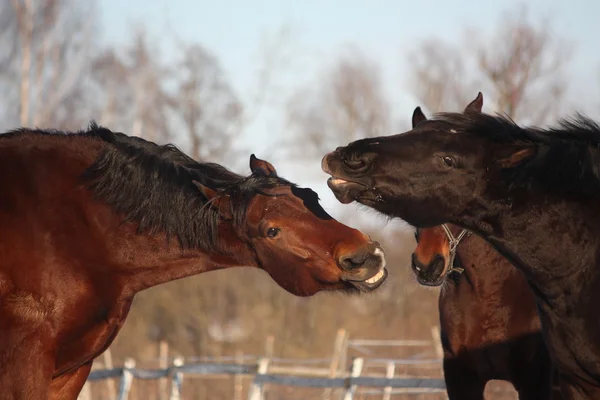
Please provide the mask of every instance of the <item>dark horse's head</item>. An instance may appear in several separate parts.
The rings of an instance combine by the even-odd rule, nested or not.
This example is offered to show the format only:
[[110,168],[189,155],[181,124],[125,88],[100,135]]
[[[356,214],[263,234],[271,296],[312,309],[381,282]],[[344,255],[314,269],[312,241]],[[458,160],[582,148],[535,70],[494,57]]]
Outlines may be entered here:
[[481,96],[467,107],[465,114],[447,114],[445,118],[430,120],[416,116],[414,129],[401,134],[357,140],[324,156],[321,168],[331,176],[327,184],[341,203],[356,201],[373,208],[387,215],[399,217],[417,227],[432,227],[449,221],[448,215],[457,216],[485,190],[494,174],[500,170],[514,167],[534,154],[532,147],[517,140],[491,145],[492,139],[502,135],[489,136],[461,132],[454,121],[462,117],[462,127],[466,127],[464,122],[472,118],[485,115],[480,112]]
[[[416,228],[415,235],[417,246],[412,254],[411,261],[411,267],[419,283],[426,286],[440,286],[448,275],[455,270],[457,272],[461,270],[455,266],[457,248],[461,240],[467,235],[467,231],[458,227],[451,225],[444,224],[442,225],[426,228]],[[483,102],[483,97],[480,92],[476,99],[465,108],[464,112],[474,112],[481,113]],[[412,128],[415,129],[418,124],[427,120],[419,106],[413,111],[412,122]]]
[[245,185],[256,186],[255,195],[246,198],[241,218],[239,214],[241,197],[236,187],[230,192],[220,193],[200,183],[194,182],[211,205],[219,210],[220,219],[226,224],[232,220],[236,237],[228,237],[230,241],[243,243],[247,246],[237,247],[238,257],[262,268],[283,288],[296,295],[311,295],[319,291],[333,289],[371,291],[379,287],[387,277],[384,254],[379,243],[370,240],[368,236],[335,220],[320,206],[318,195],[310,189],[298,187],[279,177],[273,165],[252,155],[250,159],[251,183],[246,180]]
[[559,193],[574,200],[581,193],[600,195],[600,127],[594,122],[582,116],[560,121],[557,127],[545,129],[520,127],[507,117],[467,110],[463,113],[440,113],[435,118],[422,120],[410,131],[396,135],[358,140],[325,155],[322,161],[322,169],[332,176],[327,183],[341,203],[356,201],[373,208],[387,215],[401,218],[413,226],[430,227],[449,222],[469,227],[481,233],[499,229],[499,218],[507,213],[527,212],[527,205],[537,201],[541,205],[560,196],[547,197],[547,193]]

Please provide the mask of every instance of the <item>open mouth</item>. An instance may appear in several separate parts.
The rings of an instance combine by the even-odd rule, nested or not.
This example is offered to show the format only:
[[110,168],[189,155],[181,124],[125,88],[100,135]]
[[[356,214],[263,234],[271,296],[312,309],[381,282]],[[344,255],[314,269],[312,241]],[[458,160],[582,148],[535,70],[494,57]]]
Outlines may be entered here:
[[357,289],[364,292],[370,292],[380,287],[384,283],[388,276],[388,272],[386,268],[382,267],[375,275],[368,279],[362,281],[346,280]]
[[344,204],[350,203],[358,198],[361,193],[367,190],[367,186],[361,183],[356,182],[334,177],[330,177],[327,181],[328,186],[332,191],[338,200],[339,201]]
[[364,184],[339,178],[333,176],[328,179],[328,183],[336,187],[343,187],[349,185],[354,185],[362,187],[366,189],[367,188]]

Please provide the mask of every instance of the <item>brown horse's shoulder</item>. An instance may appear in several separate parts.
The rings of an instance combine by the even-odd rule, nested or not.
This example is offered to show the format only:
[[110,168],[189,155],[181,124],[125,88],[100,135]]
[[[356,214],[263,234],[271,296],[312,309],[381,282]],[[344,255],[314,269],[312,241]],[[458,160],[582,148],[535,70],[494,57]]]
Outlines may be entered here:
[[57,346],[57,357],[54,378],[70,372],[91,361],[107,349],[113,342],[125,321],[132,303],[133,297],[123,297],[107,299],[94,305],[77,310],[73,316],[78,315],[82,318],[89,317],[76,328],[79,333],[76,337],[66,332],[61,337]]
[[[46,323],[50,322],[49,319],[54,311],[54,306],[49,298],[42,296],[35,292],[16,288],[5,281],[0,281],[0,318],[6,319],[14,322],[14,326],[21,330],[32,331],[38,330]],[[12,287],[7,290],[8,285]]]

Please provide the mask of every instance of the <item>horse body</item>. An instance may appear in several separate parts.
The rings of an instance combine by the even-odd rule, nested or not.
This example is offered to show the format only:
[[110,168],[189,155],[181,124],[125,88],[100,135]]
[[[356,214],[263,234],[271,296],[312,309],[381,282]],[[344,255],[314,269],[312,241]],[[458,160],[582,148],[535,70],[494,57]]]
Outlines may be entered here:
[[390,216],[402,218],[411,225],[423,228],[449,223],[468,229],[483,238],[523,273],[534,295],[545,343],[557,373],[562,397],[566,399],[600,399],[600,320],[596,309],[600,299],[600,210],[597,205],[600,200],[600,151],[600,126],[585,118],[562,121],[558,127],[544,130],[537,128],[521,128],[506,118],[471,112],[441,114],[438,118],[422,122],[413,130],[403,134],[359,140],[326,155],[322,162],[323,170],[330,174],[329,186],[342,204],[357,201]]
[[[563,399],[600,399],[600,320],[596,308],[600,301],[600,272],[596,267],[599,263],[598,256],[600,248],[600,214],[592,210],[596,207],[581,201],[574,205],[559,201],[514,211],[527,215],[527,220],[531,222],[526,226],[511,218],[499,218],[498,224],[504,233],[502,237],[491,234],[487,239],[507,257],[511,258],[511,262],[524,272],[534,293],[546,345],[559,376]],[[554,232],[557,226],[561,227],[560,239],[545,236],[540,232]]]
[[[441,285],[439,300],[440,328],[444,355],[444,375],[449,399],[483,399],[486,382],[493,380],[505,380],[511,382],[519,394],[519,399],[549,399],[552,365],[542,337],[540,323],[532,293],[522,273],[513,266],[480,237],[473,235],[464,238],[456,249],[455,266],[464,269],[460,274],[454,272],[448,275],[449,242],[442,227],[419,229],[419,241],[413,257],[421,272],[440,257],[446,265],[439,271],[439,275],[429,277]],[[449,228],[456,238],[461,229],[450,224]],[[415,271],[420,282],[427,285],[419,271]]]
[[[88,376],[93,360],[112,343],[125,321],[135,294],[155,285],[207,271],[236,266],[252,266],[264,269],[286,290],[296,295],[309,296],[321,290],[372,291],[385,280],[383,251],[367,236],[332,219],[320,207],[313,191],[299,188],[277,176],[273,167],[264,161],[251,157],[252,176],[243,178],[212,164],[198,164],[177,150],[92,126],[89,131],[77,134],[19,131],[0,136],[0,355],[0,390],[6,399],[76,399]],[[320,240],[315,230],[329,236]]]
[[[483,399],[485,386],[489,380],[503,380],[511,382],[522,400],[550,398],[552,366],[542,335],[534,297],[523,274],[480,237],[452,224],[428,228],[416,229],[415,236],[418,245],[412,256],[412,268],[420,284],[428,286],[441,286],[439,300],[440,330],[444,352],[444,374],[449,399]],[[465,108],[465,112],[481,112],[484,98],[480,95]],[[418,106],[412,116],[413,129],[421,122],[427,119]]]
[[[95,151],[81,152],[77,143],[56,136],[40,137],[24,134],[15,139],[4,138],[0,140],[0,184],[0,264],[1,332],[0,345],[3,372],[0,376],[0,385],[7,398],[28,398],[18,396],[22,373],[33,362],[38,363],[37,374],[31,374],[31,385],[46,388],[28,394],[34,398],[46,398],[49,394],[49,385],[52,378],[72,371],[87,363],[108,346],[125,319],[133,296],[126,293],[116,272],[120,263],[112,257],[120,251],[122,230],[118,229],[117,216],[101,204],[93,204],[89,192],[78,183],[78,177],[93,161],[101,149],[100,143],[84,138]],[[78,393],[86,379],[87,375],[73,386],[73,393]],[[61,152],[54,151],[55,146],[61,146]],[[14,385],[13,394],[6,391]],[[73,394],[67,394],[66,398],[73,398]],[[48,382],[45,386],[39,380]]]

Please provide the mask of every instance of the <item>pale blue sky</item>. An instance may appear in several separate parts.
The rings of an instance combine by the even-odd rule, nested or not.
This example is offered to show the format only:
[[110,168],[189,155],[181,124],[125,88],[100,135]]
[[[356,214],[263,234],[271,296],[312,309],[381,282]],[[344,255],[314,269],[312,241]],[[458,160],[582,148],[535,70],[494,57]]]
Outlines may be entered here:
[[[131,36],[131,24],[143,24],[160,47],[167,60],[172,51],[169,29],[185,40],[195,40],[217,55],[238,94],[247,101],[255,89],[261,39],[264,35],[276,33],[283,24],[290,24],[293,34],[287,53],[290,57],[290,65],[276,78],[283,90],[277,93],[285,98],[294,88],[311,81],[318,71],[326,67],[346,45],[355,45],[380,65],[395,117],[407,119],[418,104],[408,92],[403,74],[407,64],[406,52],[422,39],[438,36],[459,41],[466,26],[482,27],[481,35],[489,34],[497,25],[503,12],[521,4],[513,0],[459,1],[441,0],[402,1],[368,0],[322,1],[310,0],[224,0],[220,1],[164,0],[102,0],[100,4],[104,42],[114,44],[126,43]],[[600,86],[600,47],[597,42],[600,35],[600,2],[593,0],[527,0],[529,15],[534,18],[551,17],[556,33],[569,42],[574,54],[570,72],[572,78],[570,109],[582,110],[593,116],[599,116],[600,104],[597,93]],[[314,187],[330,209],[339,207],[325,185],[326,176],[320,172],[318,163],[300,168],[296,165],[277,163],[276,167],[291,180]],[[266,108],[244,134],[262,137],[285,134],[283,97]],[[249,149],[260,157],[265,148],[260,142]]]

